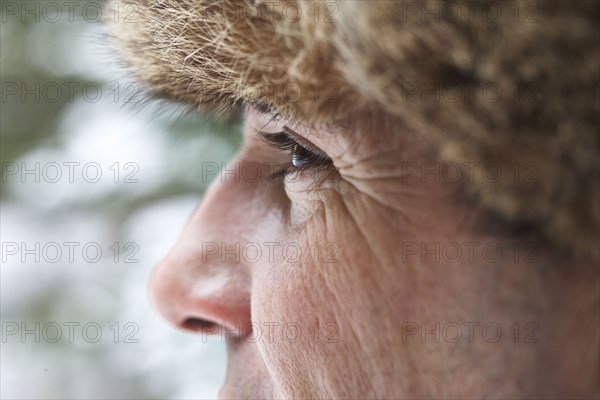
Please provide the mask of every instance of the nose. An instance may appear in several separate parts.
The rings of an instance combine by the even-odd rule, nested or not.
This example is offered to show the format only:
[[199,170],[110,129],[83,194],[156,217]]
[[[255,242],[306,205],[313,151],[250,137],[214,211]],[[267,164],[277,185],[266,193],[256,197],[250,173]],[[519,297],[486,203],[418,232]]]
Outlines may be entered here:
[[151,301],[162,316],[177,327],[189,331],[201,332],[205,334],[218,334],[226,330],[242,336],[251,327],[250,304],[251,277],[249,269],[243,265],[243,260],[237,255],[232,253],[231,249],[239,248],[239,242],[252,233],[244,221],[250,218],[247,207],[241,207],[253,190],[247,183],[232,182],[222,182],[218,180],[212,184],[178,240],[161,263],[154,270],[149,287]]

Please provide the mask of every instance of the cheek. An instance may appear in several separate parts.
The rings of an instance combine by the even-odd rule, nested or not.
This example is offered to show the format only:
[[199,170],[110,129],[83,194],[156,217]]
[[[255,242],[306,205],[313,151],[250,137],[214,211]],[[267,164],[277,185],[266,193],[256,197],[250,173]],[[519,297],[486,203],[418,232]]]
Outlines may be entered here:
[[[358,249],[367,247],[357,230],[344,229],[344,224],[332,226],[332,221],[344,221],[350,218],[340,199],[330,199],[321,203],[321,209],[311,210],[311,216],[302,230],[287,239],[303,252],[297,261],[283,251],[276,252],[275,263],[258,267],[253,277],[252,310],[253,322],[260,327],[261,337],[257,342],[267,365],[283,398],[321,398],[344,397],[348,395],[348,379],[353,380],[357,390],[362,390],[361,380],[368,381],[368,375],[364,368],[363,340],[368,340],[370,327],[354,326],[354,321],[364,321],[363,317],[374,309],[364,302],[373,284],[365,275],[369,262],[360,251],[349,257],[350,253],[340,243],[351,243]],[[352,371],[353,376],[348,376],[348,371]]]
[[342,352],[339,336],[336,309],[338,309],[336,294],[319,275],[317,269],[324,266],[315,264],[309,255],[294,263],[277,263],[256,277],[253,289],[252,308],[254,322],[261,328],[262,336],[258,343],[267,365],[280,391],[284,398],[315,398],[332,397],[335,392],[332,388],[322,386],[331,380],[325,377],[333,371],[339,372],[332,356],[334,351]]

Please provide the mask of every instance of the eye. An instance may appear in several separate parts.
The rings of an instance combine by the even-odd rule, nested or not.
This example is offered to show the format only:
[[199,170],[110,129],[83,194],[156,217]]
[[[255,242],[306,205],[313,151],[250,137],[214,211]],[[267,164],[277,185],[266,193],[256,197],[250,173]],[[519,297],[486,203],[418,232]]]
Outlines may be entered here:
[[297,168],[301,168],[305,166],[309,163],[309,160],[312,155],[309,151],[300,145],[297,144],[293,146],[292,152],[291,163],[293,167]]
[[269,145],[278,149],[285,153],[289,158],[289,163],[279,170],[274,173],[269,179],[273,179],[281,175],[288,176],[293,174],[297,174],[308,169],[320,169],[333,168],[333,162],[329,157],[315,146],[308,143],[304,143],[284,130],[284,131],[276,133],[259,132]]

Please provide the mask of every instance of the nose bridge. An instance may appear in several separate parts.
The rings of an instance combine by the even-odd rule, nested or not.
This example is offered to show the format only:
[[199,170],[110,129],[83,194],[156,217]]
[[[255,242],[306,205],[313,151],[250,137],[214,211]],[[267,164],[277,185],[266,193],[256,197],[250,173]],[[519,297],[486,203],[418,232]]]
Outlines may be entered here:
[[246,214],[245,202],[252,198],[254,189],[251,184],[232,178],[223,180],[219,178],[213,182],[176,243],[163,260],[155,269],[150,284],[150,295],[152,303],[165,318],[178,327],[189,330],[200,330],[215,333],[222,329],[239,331],[250,325],[250,296],[251,278],[249,270],[242,264],[244,260],[237,255],[230,254],[247,235],[251,235],[251,226],[243,221],[252,217]]

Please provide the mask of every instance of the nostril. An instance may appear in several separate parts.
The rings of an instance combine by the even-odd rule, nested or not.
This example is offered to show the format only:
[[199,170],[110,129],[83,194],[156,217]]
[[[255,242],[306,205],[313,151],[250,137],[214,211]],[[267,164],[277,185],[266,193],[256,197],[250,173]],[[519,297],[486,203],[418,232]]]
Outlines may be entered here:
[[182,323],[182,327],[185,329],[196,332],[203,332],[207,334],[217,334],[219,331],[219,326],[215,323],[203,319],[195,318],[188,318]]

